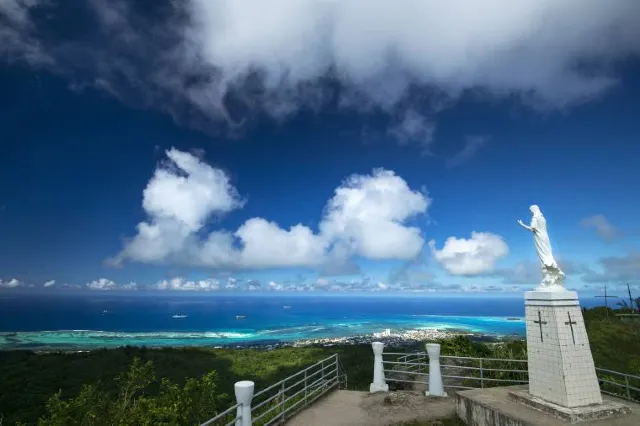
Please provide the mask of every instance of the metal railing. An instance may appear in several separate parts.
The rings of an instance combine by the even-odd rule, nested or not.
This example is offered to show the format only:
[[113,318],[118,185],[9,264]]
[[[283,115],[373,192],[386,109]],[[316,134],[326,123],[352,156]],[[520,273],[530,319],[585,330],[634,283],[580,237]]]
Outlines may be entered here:
[[282,424],[298,412],[335,387],[339,388],[346,387],[346,376],[338,355],[335,354],[280,381],[270,386],[254,395],[252,410],[254,424],[264,425]]
[[[527,377],[526,360],[446,356],[440,356],[443,386],[447,390],[481,388],[499,385],[516,384],[524,384],[528,382]],[[406,354],[386,352],[382,355],[397,356],[395,361],[383,360],[385,375],[387,382],[421,384],[427,386],[429,370],[428,357],[427,352],[421,352]],[[394,367],[386,368],[387,364]]]
[[[236,404],[212,418],[201,424],[200,426],[208,426],[213,425],[217,426],[221,425],[230,426],[234,425],[242,418],[237,414],[237,410],[240,404],[236,403]],[[236,412],[236,414],[232,413]]]
[[[254,394],[250,404],[250,409],[252,420],[249,424],[265,426],[277,424],[282,424],[297,413],[334,388],[342,389],[347,387],[347,376],[339,356],[335,354],[281,380]],[[236,404],[200,426],[231,426],[240,421],[240,404]]]
[[[443,387],[450,390],[458,390],[522,384],[528,384],[527,359],[480,358],[476,357],[440,356],[441,364]],[[401,389],[414,385],[428,386],[429,368],[427,352],[403,353],[383,352],[383,363],[386,382],[390,382],[391,388]],[[599,380],[602,393],[622,398],[631,401],[640,402],[640,376],[618,372],[601,368],[595,368]],[[389,357],[396,358],[389,361]]]
[[596,372],[600,381],[601,392],[610,395],[623,398],[627,400],[640,402],[640,376],[623,373],[618,372],[602,368],[596,368]]

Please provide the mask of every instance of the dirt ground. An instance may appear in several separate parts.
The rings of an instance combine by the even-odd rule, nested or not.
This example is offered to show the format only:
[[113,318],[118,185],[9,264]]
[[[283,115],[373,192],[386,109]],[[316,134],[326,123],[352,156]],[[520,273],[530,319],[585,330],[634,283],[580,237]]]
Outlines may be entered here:
[[312,405],[287,422],[287,426],[388,426],[410,421],[418,420],[423,421],[447,418],[455,415],[455,399],[451,397],[442,398],[426,397],[423,393],[404,391],[398,391],[390,393],[379,393],[371,394],[364,392],[339,390],[331,393],[321,400]]

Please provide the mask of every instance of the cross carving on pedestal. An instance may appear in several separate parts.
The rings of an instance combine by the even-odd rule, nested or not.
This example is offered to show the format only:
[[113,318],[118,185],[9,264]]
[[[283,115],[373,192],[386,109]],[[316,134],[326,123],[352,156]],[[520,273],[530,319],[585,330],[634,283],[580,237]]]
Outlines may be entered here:
[[573,325],[577,324],[576,322],[571,320],[571,317],[569,312],[567,312],[569,321],[564,323],[565,325],[569,325],[571,330],[572,335],[572,339],[575,346],[575,338],[574,334]]
[[541,342],[543,342],[543,338],[542,327],[543,324],[547,324],[547,322],[546,321],[542,321],[541,317],[541,313],[542,312],[538,311],[538,320],[536,321],[534,320],[533,322],[537,324],[539,324],[540,330],[540,334]]

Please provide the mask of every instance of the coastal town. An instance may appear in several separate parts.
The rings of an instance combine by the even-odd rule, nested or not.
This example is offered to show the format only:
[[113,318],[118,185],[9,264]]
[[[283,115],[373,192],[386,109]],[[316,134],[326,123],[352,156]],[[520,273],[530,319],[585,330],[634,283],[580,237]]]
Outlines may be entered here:
[[410,345],[420,341],[431,340],[448,337],[455,335],[468,335],[473,333],[457,331],[443,331],[436,329],[423,329],[401,330],[393,331],[387,328],[383,331],[370,334],[362,335],[339,337],[308,339],[293,342],[292,346],[297,347],[301,346],[318,345],[328,346],[337,345],[352,345],[372,343],[374,341],[379,341],[389,345],[397,346]]
[[368,334],[348,336],[305,339],[290,341],[265,341],[229,344],[216,346],[216,348],[246,348],[270,350],[285,347],[294,347],[317,346],[329,347],[339,345],[352,345],[369,344],[376,341],[381,342],[388,346],[399,347],[407,347],[414,346],[416,343],[456,336],[467,336],[473,340],[491,343],[516,338],[521,339],[523,336],[502,336],[490,334],[477,333],[461,330],[418,329],[402,330],[392,330],[388,328],[380,332]]

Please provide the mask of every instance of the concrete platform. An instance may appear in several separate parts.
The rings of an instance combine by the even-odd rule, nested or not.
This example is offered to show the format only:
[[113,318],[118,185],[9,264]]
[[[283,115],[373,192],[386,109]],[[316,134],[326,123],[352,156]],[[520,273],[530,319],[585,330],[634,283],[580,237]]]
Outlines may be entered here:
[[[456,393],[456,411],[459,417],[469,426],[565,426],[572,423],[567,420],[563,420],[544,413],[515,400],[509,393],[527,391],[527,385],[521,386],[500,387],[460,391]],[[592,426],[640,426],[640,405],[619,399],[603,395],[604,402],[624,405],[628,407],[630,412],[622,417],[614,417],[603,419],[582,421],[577,425]]]
[[[455,402],[453,397],[440,398],[424,396],[424,393],[402,392],[379,393],[371,394],[364,392],[341,390],[335,390],[317,401],[286,422],[286,426],[386,426],[415,421],[430,421],[453,417],[455,413]],[[392,404],[388,403],[387,398],[395,400]]]
[[563,407],[536,397],[532,395],[525,389],[509,391],[509,396],[515,401],[526,405],[548,415],[572,423],[584,422],[602,419],[609,419],[617,417],[624,417],[632,412],[627,405],[625,405],[608,400],[604,400],[598,404],[592,404],[580,407],[571,408]]

